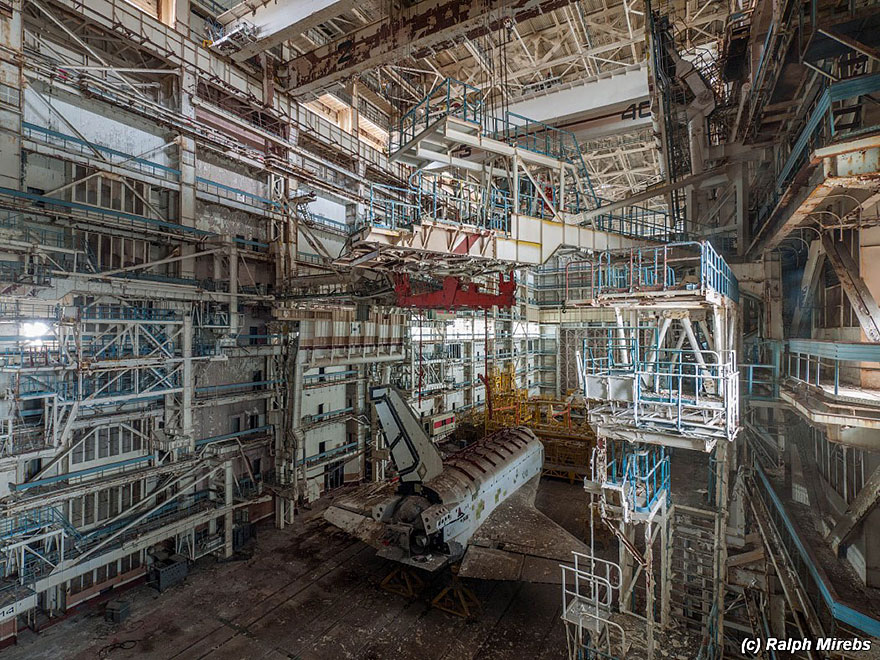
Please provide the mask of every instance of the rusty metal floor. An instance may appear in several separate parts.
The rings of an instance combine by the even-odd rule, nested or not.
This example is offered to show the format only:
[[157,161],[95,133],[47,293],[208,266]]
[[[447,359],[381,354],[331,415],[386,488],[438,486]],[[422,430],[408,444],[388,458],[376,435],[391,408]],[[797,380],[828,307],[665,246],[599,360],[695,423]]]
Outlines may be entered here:
[[[131,602],[131,618],[119,625],[104,622],[100,607],[81,612],[37,634],[25,630],[17,645],[2,652],[3,658],[37,660],[109,658],[115,660],[130,658],[160,659],[232,658],[415,658],[427,660],[474,658],[560,658],[566,655],[559,586],[482,581],[470,583],[482,603],[482,613],[472,620],[464,620],[429,607],[429,599],[444,585],[445,573],[419,599],[409,600],[383,591],[377,586],[393,565],[376,557],[374,551],[333,528],[318,517],[293,529],[278,531],[268,526],[261,528],[252,560],[222,564],[209,559],[191,573],[185,584],[161,594],[143,585],[119,596]],[[577,485],[544,480],[537,503],[546,514],[573,530],[582,529],[585,508],[577,504],[584,491]],[[114,645],[136,639],[129,649]]]

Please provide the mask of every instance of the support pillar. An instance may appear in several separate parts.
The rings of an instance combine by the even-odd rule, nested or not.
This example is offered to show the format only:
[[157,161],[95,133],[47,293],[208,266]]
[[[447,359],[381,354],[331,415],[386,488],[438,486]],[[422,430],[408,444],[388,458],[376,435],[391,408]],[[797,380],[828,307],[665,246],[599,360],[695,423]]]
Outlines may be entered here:
[[742,163],[738,163],[734,168],[733,175],[735,190],[735,218],[737,242],[737,255],[744,256],[750,244],[748,214],[749,206],[750,202],[749,197],[748,172],[746,164]]
[[[634,558],[623,543],[619,543],[619,557],[618,561],[621,571],[621,587],[619,595],[619,610],[624,613],[632,611],[631,607],[634,573]],[[627,539],[628,543],[634,547],[635,535],[633,525],[627,524],[621,520],[619,524],[620,528],[620,534],[623,538]]]
[[728,500],[729,492],[728,442],[721,440],[716,446],[716,504],[718,511],[716,518],[715,535],[715,557],[714,602],[716,613],[716,634],[718,643],[723,646],[724,632],[724,597],[726,586],[727,543],[726,536],[729,514]]
[[655,643],[654,634],[655,623],[654,604],[655,599],[654,594],[653,548],[652,524],[649,520],[645,525],[645,565],[644,569],[645,575],[646,599],[646,634],[647,656],[648,660],[653,660],[654,656],[654,647]]
[[[0,87],[4,92],[6,105],[0,106],[0,150],[4,157],[0,160],[0,186],[16,190],[20,189],[24,164],[21,158],[21,136],[23,77],[21,64],[24,58],[10,56],[0,59]],[[2,22],[3,28],[0,32],[0,47],[11,53],[21,53],[22,41],[21,0],[11,0],[11,17],[4,16]]]
[[233,528],[234,524],[232,507],[234,494],[234,481],[233,464],[231,460],[225,462],[225,501],[226,511],[224,519],[224,537],[225,541],[224,554],[225,558],[231,558],[233,554]]
[[239,332],[238,284],[238,250],[236,244],[231,239],[228,248],[229,274],[229,315],[230,329],[229,333],[231,337],[237,336]]
[[783,324],[783,311],[781,262],[778,255],[769,254],[764,257],[764,293],[765,325],[763,337],[767,339],[784,339]]
[[[195,143],[193,139],[180,134],[177,139],[178,145],[178,168],[180,172],[179,180],[178,211],[179,221],[181,225],[189,227],[196,227],[196,166]],[[192,98],[195,94],[197,83],[196,77],[192,71],[184,67],[180,73],[180,111],[184,117],[195,118],[195,109],[192,103]],[[180,277],[190,279],[194,277],[195,271],[195,264],[193,259],[183,259],[178,262]],[[193,253],[196,248],[190,245],[182,245],[181,250],[183,255]]]
[[193,320],[191,315],[187,314],[184,318],[182,344],[183,363],[182,368],[182,388],[181,415],[182,433],[188,440],[190,453],[195,452],[195,437],[193,425],[193,403],[194,387],[193,364]]

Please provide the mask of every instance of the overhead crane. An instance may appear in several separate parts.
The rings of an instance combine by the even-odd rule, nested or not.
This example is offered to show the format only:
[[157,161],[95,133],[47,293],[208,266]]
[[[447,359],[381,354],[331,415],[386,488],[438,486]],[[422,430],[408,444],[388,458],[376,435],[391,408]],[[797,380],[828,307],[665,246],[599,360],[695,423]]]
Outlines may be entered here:
[[340,264],[418,270],[426,261],[451,267],[471,267],[475,272],[543,264],[563,246],[591,252],[631,247],[645,243],[665,241],[676,236],[681,228],[670,226],[667,214],[660,210],[634,206],[586,220],[583,214],[601,207],[605,202],[593,191],[584,154],[572,133],[508,112],[498,116],[486,108],[481,90],[455,80],[445,79],[400,119],[392,139],[390,161],[406,163],[418,169],[404,189],[373,183],[364,224],[350,240]]

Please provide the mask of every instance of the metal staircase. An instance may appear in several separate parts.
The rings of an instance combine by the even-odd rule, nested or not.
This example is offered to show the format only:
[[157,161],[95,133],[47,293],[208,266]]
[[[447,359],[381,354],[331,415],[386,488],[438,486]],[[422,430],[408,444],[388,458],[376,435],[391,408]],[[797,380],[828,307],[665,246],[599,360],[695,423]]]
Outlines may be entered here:
[[715,580],[718,551],[715,535],[716,525],[716,516],[714,512],[677,505],[672,508],[671,553],[671,580],[676,586],[670,597],[670,611],[672,618],[682,626],[703,636],[712,622],[716,591]]
[[621,570],[617,564],[573,551],[572,565],[561,565],[562,572],[563,620],[565,624],[569,656],[571,660],[603,659],[610,660],[627,657],[630,649],[624,628],[619,624],[611,620],[621,584]]

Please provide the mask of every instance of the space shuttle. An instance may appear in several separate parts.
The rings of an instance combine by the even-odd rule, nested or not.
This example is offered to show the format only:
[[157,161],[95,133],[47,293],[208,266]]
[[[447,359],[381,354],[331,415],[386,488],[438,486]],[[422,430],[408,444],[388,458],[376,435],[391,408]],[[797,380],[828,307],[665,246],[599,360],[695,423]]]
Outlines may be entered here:
[[543,464],[544,449],[540,440],[527,427],[501,429],[444,459],[423,430],[419,420],[398,389],[385,385],[371,388],[370,395],[398,475],[396,482],[363,486],[336,499],[323,515],[328,522],[376,548],[378,556],[430,572],[460,561],[459,574],[464,577],[556,583],[560,582],[560,563],[569,563],[573,552],[588,553],[585,545],[535,508],[534,503]]

